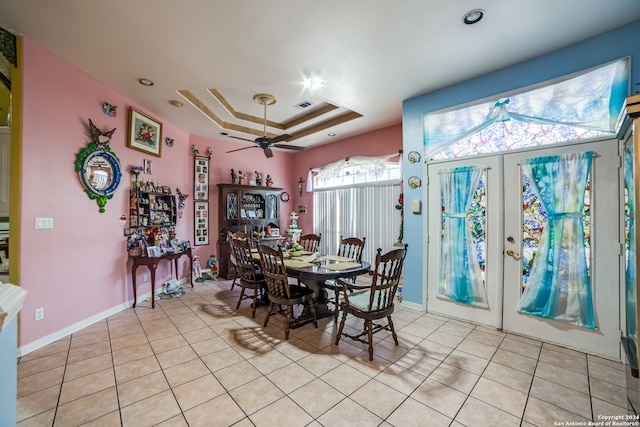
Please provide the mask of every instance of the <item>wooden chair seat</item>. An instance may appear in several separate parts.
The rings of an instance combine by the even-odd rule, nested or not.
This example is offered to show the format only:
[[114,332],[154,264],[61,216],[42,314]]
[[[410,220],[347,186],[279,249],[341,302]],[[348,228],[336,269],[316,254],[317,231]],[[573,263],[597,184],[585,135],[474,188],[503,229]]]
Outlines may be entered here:
[[[368,344],[369,360],[373,360],[373,334],[385,329],[391,332],[396,346],[398,341],[391,316],[394,311],[394,300],[402,273],[403,263],[406,256],[407,248],[405,243],[404,248],[393,250],[383,255],[381,253],[381,248],[378,247],[371,285],[357,285],[338,278],[335,282],[342,287],[341,291],[343,298],[340,304],[340,309],[342,316],[334,344],[338,345],[341,336],[349,337],[354,340]],[[362,332],[356,335],[351,335],[343,332],[347,315],[353,316],[364,320],[364,328]],[[387,325],[374,324],[373,321],[387,318]]]
[[[292,325],[301,326],[306,323],[313,322],[316,329],[318,327],[314,303],[313,302],[313,290],[303,286],[290,284],[286,273],[286,269],[283,262],[284,258],[281,245],[276,249],[269,246],[259,244],[258,249],[262,271],[266,281],[268,298],[270,302],[269,309],[263,325],[266,328],[275,305],[276,306],[286,306],[286,312],[284,321],[285,339],[288,340],[290,331]],[[304,304],[312,315],[310,317],[301,319],[295,319],[293,315],[293,306],[299,304]]]
[[[256,309],[258,305],[258,295],[262,295],[266,285],[265,278],[256,265],[251,254],[251,242],[248,240],[232,239],[231,244],[232,249],[236,262],[237,275],[240,280],[238,284],[242,289],[237,303],[236,310],[240,307],[242,300],[248,298],[252,298],[252,318],[255,318]],[[253,296],[245,296],[245,289],[253,290]]]

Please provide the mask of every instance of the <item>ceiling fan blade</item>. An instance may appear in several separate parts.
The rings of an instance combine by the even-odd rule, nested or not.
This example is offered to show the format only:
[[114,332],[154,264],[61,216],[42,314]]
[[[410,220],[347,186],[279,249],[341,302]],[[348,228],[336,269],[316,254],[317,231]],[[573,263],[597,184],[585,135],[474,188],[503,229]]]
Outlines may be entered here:
[[302,151],[306,150],[306,147],[301,147],[285,144],[275,144],[271,147],[286,149],[293,150]]
[[225,153],[230,153],[243,150],[254,148],[260,148],[257,146],[248,146],[250,147],[245,147],[228,151]]
[[266,158],[270,158],[274,156],[273,155],[272,151],[270,147],[265,147],[263,150],[266,157]]
[[255,140],[248,139],[240,137],[229,135],[228,136],[228,137],[241,140],[252,142],[255,142]]
[[292,137],[288,134],[283,134],[270,139],[270,143],[276,143],[282,141],[284,141]]

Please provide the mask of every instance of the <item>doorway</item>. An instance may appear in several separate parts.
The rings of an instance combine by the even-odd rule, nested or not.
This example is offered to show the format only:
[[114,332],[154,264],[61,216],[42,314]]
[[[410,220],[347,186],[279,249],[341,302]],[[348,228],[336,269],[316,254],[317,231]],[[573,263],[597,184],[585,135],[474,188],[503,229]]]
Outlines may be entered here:
[[[620,310],[620,190],[618,140],[604,140],[548,148],[427,164],[429,212],[428,220],[427,310],[598,355],[619,360]],[[531,210],[547,217],[544,206],[530,209],[532,194],[537,194],[528,182],[522,166],[538,159],[576,156],[586,152],[593,152],[582,210],[588,213],[588,217],[581,216],[585,235],[584,257],[587,267],[586,280],[593,316],[593,328],[558,315],[533,314],[520,304],[530,277],[534,256],[541,253],[546,241],[539,242],[548,223],[532,228]],[[463,252],[464,262],[447,267],[453,255],[460,256],[452,247],[467,247]],[[556,265],[548,277],[558,277],[577,268]],[[448,191],[459,196],[461,189],[466,196],[456,204],[447,199]],[[568,233],[563,241],[582,238]],[[562,212],[563,217],[578,215]]]

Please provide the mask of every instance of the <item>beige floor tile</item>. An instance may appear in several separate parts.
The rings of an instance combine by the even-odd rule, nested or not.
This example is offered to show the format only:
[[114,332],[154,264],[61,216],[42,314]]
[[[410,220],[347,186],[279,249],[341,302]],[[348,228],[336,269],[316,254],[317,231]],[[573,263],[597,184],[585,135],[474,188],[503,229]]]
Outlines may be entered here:
[[41,373],[51,369],[62,367],[67,363],[67,358],[68,354],[65,352],[60,352],[24,362],[18,363],[17,374],[18,380],[32,375]]
[[540,353],[541,347],[540,345],[536,345],[525,340],[520,337],[515,337],[512,335],[508,335],[502,342],[499,347],[500,349],[508,351],[522,355],[530,358],[537,359]]
[[194,359],[187,362],[173,366],[170,368],[163,370],[163,372],[170,386],[174,388],[180,385],[204,376],[210,373],[210,371],[201,359]]
[[468,394],[466,394],[447,386],[434,380],[426,379],[409,397],[445,415],[450,418],[454,418],[462,406]]
[[54,426],[74,426],[82,424],[101,417],[118,409],[118,404],[115,386],[89,395],[59,406],[56,414]]
[[453,350],[453,348],[431,341],[427,338],[416,345],[416,347],[411,351],[421,351],[424,356],[441,361],[445,360]]
[[566,369],[582,374],[587,375],[587,364],[585,355],[577,356],[552,350],[547,347],[543,347],[539,357],[540,361]]
[[449,386],[466,394],[470,393],[472,389],[480,377],[475,374],[447,364],[441,364],[429,377],[429,378]]
[[408,396],[388,386],[381,382],[374,379],[365,384],[349,396],[354,401],[385,420]]
[[160,367],[154,354],[146,357],[128,362],[114,367],[116,380],[118,384],[123,383],[160,370]]
[[593,362],[589,360],[588,367],[589,377],[595,378],[615,384],[621,385],[625,383],[626,374],[625,370],[610,365]]
[[533,374],[537,365],[537,360],[526,356],[499,348],[495,354],[491,361],[511,368],[519,370],[528,374]]
[[158,371],[118,385],[118,391],[119,403],[122,408],[132,404],[150,397],[169,389],[169,386],[162,372]]
[[344,394],[330,386],[325,382],[319,379],[315,379],[290,393],[289,397],[314,418],[318,417],[334,406],[339,402],[345,398]]
[[17,397],[21,397],[49,388],[55,386],[61,386],[65,369],[63,366],[57,368],[51,369],[35,375],[33,375],[19,379],[17,383]]
[[246,417],[244,413],[228,394],[224,394],[220,396],[184,412],[184,415],[190,427],[212,427],[212,417],[215,416],[215,423],[221,426],[230,426]]
[[465,338],[474,330],[475,326],[467,323],[453,320],[450,320],[437,329],[437,332],[444,333],[450,335],[456,336],[460,338]]
[[408,396],[424,381],[426,377],[412,370],[406,368],[397,364],[393,364],[375,377],[376,380]]
[[156,354],[156,356],[160,365],[164,370],[171,367],[197,358],[197,355],[190,346],[183,346],[162,353]]
[[272,404],[264,408],[249,416],[252,423],[257,427],[271,427],[283,424],[283,414],[286,414],[286,425],[289,427],[301,427],[309,425],[313,420],[311,416],[305,412],[294,402],[289,398],[285,396]]
[[112,369],[106,369],[101,371],[72,380],[63,383],[60,398],[59,405],[64,405],[64,404],[75,400],[115,386],[115,377]]
[[315,347],[301,340],[291,340],[291,339],[287,342],[283,341],[282,345],[276,346],[277,350],[286,356],[291,360],[296,361],[316,352],[317,350]]
[[424,425],[427,419],[429,427],[448,427],[451,423],[451,419],[429,407],[422,404],[413,399],[409,398],[404,401],[386,420],[389,425],[396,427],[415,426]]
[[188,342],[180,335],[175,335],[168,337],[149,342],[154,353],[157,354],[183,347],[188,345]]
[[92,373],[106,369],[113,369],[113,361],[110,353],[106,354],[102,355],[76,362],[67,364],[64,375],[65,382],[66,381],[72,380]]
[[593,419],[597,421],[600,420],[599,416],[615,415],[616,414],[620,415],[624,414],[628,414],[628,409],[625,407],[621,407],[600,399],[592,397],[592,401]]
[[111,352],[113,355],[114,365],[117,366],[139,359],[154,355],[152,348],[149,343],[145,341],[139,344],[119,350]]
[[543,379],[539,377],[534,377],[533,383],[531,388],[530,395],[534,397],[565,409],[584,418],[591,418],[591,407],[589,395],[581,393],[577,391]]
[[[16,423],[16,427],[33,427],[52,426],[56,410],[52,409],[47,411],[23,420]],[[119,418],[119,412],[117,412],[117,413]]]
[[60,386],[55,386],[18,398],[16,403],[17,421],[21,421],[56,408],[60,391]]
[[71,338],[70,348],[73,349],[85,346],[104,342],[109,340],[109,334],[105,327],[104,330],[97,332],[85,334],[78,334],[74,333]]
[[489,360],[458,350],[454,350],[444,361],[444,363],[454,366],[477,375],[481,375],[484,370],[489,363]]
[[266,353],[261,354],[250,359],[248,361],[257,369],[264,375],[266,375],[274,371],[290,365],[292,361],[281,353],[273,349]]
[[63,352],[67,354],[70,347],[70,337],[66,337],[38,349],[20,358],[20,363],[23,363],[46,356],[50,356],[58,353]]
[[157,423],[157,427],[189,427],[185,418],[183,414],[180,414],[158,424]]
[[102,355],[107,354],[111,352],[110,341],[105,341],[89,345],[73,348],[69,351],[67,363],[72,363]]
[[557,425],[554,423],[572,421],[577,422],[581,421],[586,422],[591,418],[584,418],[570,411],[561,408],[553,404],[544,401],[532,396],[530,396],[527,402],[524,416],[524,420],[536,426],[550,426]]
[[591,378],[590,381],[591,392],[592,396],[608,402],[621,407],[626,407],[627,403],[627,393],[624,384],[626,383],[615,384],[595,378]]
[[401,357],[395,364],[409,370],[410,371],[415,372],[425,377],[429,376],[442,362],[441,360],[432,358],[427,355],[428,352],[418,346]]
[[349,398],[346,398],[317,419],[323,426],[349,426],[370,427],[378,426],[383,420],[379,417],[361,406]]
[[582,393],[589,394],[589,380],[587,376],[574,371],[562,368],[555,365],[552,365],[542,361],[539,361],[534,376],[542,378],[573,389]]
[[267,406],[285,396],[285,394],[265,377],[260,377],[233,390],[229,393],[235,401],[243,410],[246,414],[250,415],[259,410]]
[[213,374],[208,374],[173,388],[173,391],[178,402],[183,412],[195,407],[207,401],[226,393],[226,391],[215,377]]
[[297,361],[298,364],[303,367],[316,376],[320,376],[329,371],[335,368],[340,365],[340,361],[332,357],[326,353],[319,351],[319,352],[311,354]]
[[235,364],[215,372],[216,377],[227,390],[231,390],[248,383],[262,376],[260,372],[247,361],[242,361],[242,362]]
[[454,420],[466,426],[485,425],[495,427],[507,427],[518,426],[520,422],[519,418],[505,412],[488,404],[471,397],[469,397]]
[[455,349],[470,354],[489,360],[493,357],[497,350],[497,347],[486,343],[481,343],[477,341],[467,338],[459,344]]
[[81,427],[105,427],[120,426],[120,411],[116,410],[102,416],[98,418],[88,422]]
[[415,324],[410,324],[402,328],[397,328],[397,333],[408,334],[412,335],[419,338],[423,339],[427,337],[434,332],[435,332],[436,328],[434,327],[429,327],[422,324],[417,324],[413,323]]
[[[191,346],[198,356],[202,357],[207,355],[229,347],[229,345],[220,337],[215,335],[208,338],[202,339],[198,341],[191,344]],[[210,334],[213,334],[212,330]],[[207,330],[211,330],[207,328]]]
[[211,372],[216,372],[223,369],[238,363],[244,361],[244,358],[236,351],[230,347],[204,356],[200,358],[206,365]]
[[499,331],[495,331],[489,332],[485,329],[477,328],[472,331],[469,334],[466,338],[471,340],[492,346],[498,347],[503,340],[506,334],[502,333],[495,333]]
[[167,390],[125,407],[121,408],[122,420],[122,424],[128,427],[147,426],[152,426],[170,419],[180,414],[180,409],[171,391]]
[[336,389],[341,391],[344,394],[349,395],[361,387],[366,383],[371,380],[371,377],[349,366],[342,364],[331,370],[320,377],[324,381]]
[[534,376],[513,368],[496,363],[495,364],[492,360],[483,373],[483,377],[504,385],[521,392],[528,393]]
[[520,392],[501,384],[481,377],[473,390],[471,396],[481,401],[517,417],[518,419],[522,418],[527,400],[527,393]]
[[217,337],[217,334],[207,326],[205,326],[200,328],[190,331],[183,333],[183,337],[187,340],[188,343],[193,344],[209,339]]
[[292,363],[274,371],[266,375],[268,379],[272,382],[285,393],[290,393],[295,390],[312,381],[317,377],[305,369],[294,363]]

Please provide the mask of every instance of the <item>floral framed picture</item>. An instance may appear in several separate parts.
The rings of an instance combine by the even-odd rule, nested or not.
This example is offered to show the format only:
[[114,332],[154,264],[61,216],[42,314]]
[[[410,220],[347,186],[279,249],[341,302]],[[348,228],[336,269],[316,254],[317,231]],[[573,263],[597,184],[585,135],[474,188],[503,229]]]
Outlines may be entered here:
[[209,157],[195,156],[194,163],[194,200],[208,200],[209,188]]
[[127,147],[138,150],[161,158],[162,140],[162,123],[139,111],[131,106],[129,120],[129,131]]
[[194,202],[194,230],[195,228],[194,245],[196,246],[205,245],[209,245],[209,227],[208,202],[206,201]]

